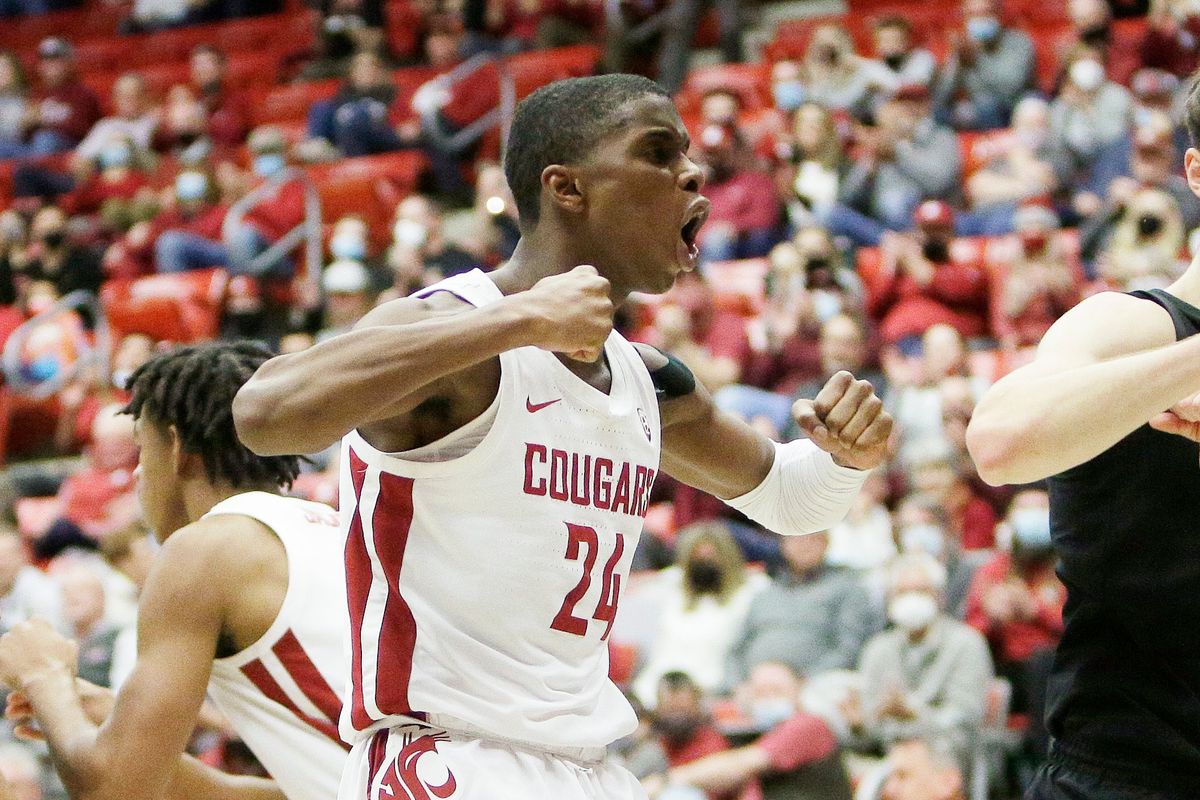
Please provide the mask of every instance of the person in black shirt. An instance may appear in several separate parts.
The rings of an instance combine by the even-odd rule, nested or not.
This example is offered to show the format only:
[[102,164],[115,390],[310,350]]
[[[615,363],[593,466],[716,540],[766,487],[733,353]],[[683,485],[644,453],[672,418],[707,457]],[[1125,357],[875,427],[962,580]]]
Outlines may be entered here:
[[64,212],[56,206],[46,206],[35,215],[30,226],[30,244],[22,252],[13,254],[11,265],[15,280],[44,281],[53,284],[60,297],[82,288],[97,293],[104,278],[99,255],[89,248],[76,244],[69,239],[67,232],[67,219]]
[[[1034,362],[998,382],[979,404],[967,433],[967,445],[983,479],[992,484],[1024,484],[1049,478],[1052,537],[1068,597],[1064,613],[1065,631],[1055,656],[1047,694],[1047,727],[1051,737],[1049,760],[1028,791],[1026,800],[1192,800],[1200,794],[1200,470],[1200,269],[1199,259],[1167,290],[1096,294],[1065,315],[1045,334]],[[1184,169],[1193,192],[1200,193],[1200,95],[1194,88],[1187,102],[1187,123],[1193,146],[1187,151]]]

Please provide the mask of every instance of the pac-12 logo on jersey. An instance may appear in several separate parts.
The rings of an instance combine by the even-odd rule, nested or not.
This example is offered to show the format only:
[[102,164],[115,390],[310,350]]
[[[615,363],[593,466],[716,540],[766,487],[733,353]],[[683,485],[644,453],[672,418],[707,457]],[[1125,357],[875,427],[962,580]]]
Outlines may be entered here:
[[[370,796],[375,800],[449,800],[457,790],[456,780],[437,752],[437,743],[449,741],[449,737],[441,733],[429,733],[419,734],[406,731],[393,734],[403,737],[404,744],[379,780],[377,791]],[[433,786],[435,781],[441,782]]]
[[637,409],[637,413],[642,425],[643,430],[648,442],[652,441],[652,431],[646,416],[640,405]]

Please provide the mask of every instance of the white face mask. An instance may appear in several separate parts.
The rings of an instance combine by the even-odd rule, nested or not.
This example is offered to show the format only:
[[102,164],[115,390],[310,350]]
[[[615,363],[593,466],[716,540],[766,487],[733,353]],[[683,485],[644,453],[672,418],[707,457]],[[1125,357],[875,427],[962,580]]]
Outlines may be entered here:
[[1087,92],[1093,91],[1101,86],[1105,78],[1104,68],[1099,62],[1089,58],[1075,62],[1070,68],[1069,75],[1072,82],[1080,89]]
[[427,236],[426,228],[419,223],[411,220],[402,219],[395,222],[393,233],[396,243],[409,248],[416,249],[421,247],[426,242]]
[[898,626],[907,631],[921,631],[931,624],[938,614],[938,606],[936,600],[928,593],[917,591],[908,591],[896,595],[890,602],[888,608],[889,619]]

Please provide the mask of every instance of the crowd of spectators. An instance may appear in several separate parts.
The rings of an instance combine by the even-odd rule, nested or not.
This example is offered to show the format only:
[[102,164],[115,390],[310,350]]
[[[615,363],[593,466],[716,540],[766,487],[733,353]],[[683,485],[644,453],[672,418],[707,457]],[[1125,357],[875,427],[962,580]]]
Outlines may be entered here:
[[[778,440],[800,436],[789,409],[842,369],[871,380],[897,421],[891,461],[872,475],[846,521],[823,533],[781,540],[690,488],[661,477],[612,637],[613,671],[641,712],[642,727],[616,747],[655,798],[850,798],[956,800],[981,785],[1012,797],[1046,750],[1040,703],[1065,597],[1049,544],[1048,497],[1040,486],[994,489],[980,481],[965,450],[965,430],[976,401],[993,382],[1023,363],[1051,324],[1088,294],[1167,286],[1197,249],[1200,203],[1182,174],[1185,105],[1200,58],[1200,7],[1186,0],[1134,3],[1073,0],[1048,11],[1014,0],[961,0],[931,16],[928,8],[812,24],[799,47],[773,51],[751,99],[739,78],[684,92],[685,120],[715,208],[699,239],[702,267],[661,298],[633,297],[618,321],[624,334],[672,350],[714,394],[718,405]],[[22,350],[20,381],[61,384],[52,398],[9,408],[7,452],[66,458],[12,466],[2,484],[11,522],[0,529],[0,627],[40,615],[81,641],[81,674],[100,685],[119,685],[129,666],[136,595],[155,547],[139,526],[131,431],[119,410],[129,374],[161,344],[135,327],[116,329],[109,359],[80,359],[101,321],[89,308],[47,315],[61,298],[160,275],[172,280],[219,267],[229,279],[222,332],[260,334],[290,352],[342,332],[373,307],[465,270],[494,268],[514,251],[517,211],[491,152],[470,134],[495,103],[493,55],[576,43],[607,30],[600,68],[646,70],[674,92],[688,84],[687,55],[705,6],[698,2],[414,2],[412,49],[397,51],[395,21],[381,1],[329,0],[315,10],[313,47],[297,49],[285,76],[329,87],[291,126],[255,126],[251,95],[230,77],[228,53],[207,41],[190,50],[185,78],[164,89],[131,68],[102,99],[89,86],[72,40],[51,35],[26,52],[0,52],[0,163],[11,175],[12,200],[0,207],[0,339],[35,316],[44,321]],[[343,208],[313,229],[311,169],[391,152],[412,152],[428,166],[421,191],[394,198],[386,217]],[[279,10],[269,2],[133,2],[122,36]],[[1,745],[0,774],[54,796],[53,780],[39,786],[39,751]],[[716,0],[717,41],[727,61],[741,61],[743,10],[735,0]],[[295,491],[336,503],[336,453],[317,454]],[[475,58],[482,68],[456,85],[424,79],[415,94],[394,69],[415,64],[432,76]],[[0,16],[57,10],[62,0],[0,0]],[[225,746],[235,759],[221,722],[210,714],[194,749]]]

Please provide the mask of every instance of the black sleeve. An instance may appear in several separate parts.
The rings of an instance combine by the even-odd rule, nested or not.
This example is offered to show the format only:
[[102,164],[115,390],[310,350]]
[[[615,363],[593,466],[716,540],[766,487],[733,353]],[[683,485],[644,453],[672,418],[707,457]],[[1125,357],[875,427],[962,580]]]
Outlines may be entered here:
[[688,395],[694,392],[696,385],[694,375],[688,367],[672,355],[657,348],[653,348],[667,358],[667,364],[657,369],[649,370],[651,379],[655,387],[659,401],[667,400]]

